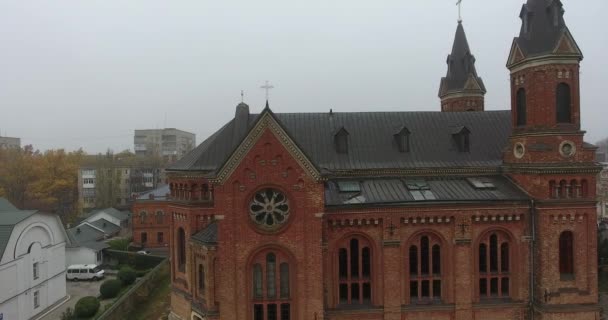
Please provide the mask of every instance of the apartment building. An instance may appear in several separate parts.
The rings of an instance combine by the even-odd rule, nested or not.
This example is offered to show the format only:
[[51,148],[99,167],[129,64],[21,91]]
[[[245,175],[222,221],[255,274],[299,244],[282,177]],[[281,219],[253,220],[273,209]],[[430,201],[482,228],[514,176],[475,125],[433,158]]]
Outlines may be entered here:
[[166,162],[173,162],[181,158],[195,147],[196,143],[195,134],[173,128],[166,128],[164,129],[153,129],[135,130],[134,137],[134,150],[136,155],[141,156],[161,156]]

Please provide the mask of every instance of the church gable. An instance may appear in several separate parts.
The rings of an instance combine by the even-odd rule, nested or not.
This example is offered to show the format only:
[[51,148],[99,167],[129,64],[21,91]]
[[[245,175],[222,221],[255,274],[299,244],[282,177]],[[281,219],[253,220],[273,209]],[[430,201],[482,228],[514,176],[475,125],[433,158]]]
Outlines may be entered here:
[[466,83],[465,84],[465,90],[482,90],[482,89],[479,83],[476,78],[476,77],[471,74],[468,78]]
[[526,57],[524,55],[516,40],[514,40],[512,44],[512,45],[509,56],[507,65],[512,65],[521,61]]
[[579,48],[569,31],[566,29],[561,36],[553,52],[555,54],[561,54],[578,55],[582,56],[582,53]]
[[264,158],[255,156],[255,159],[246,159],[253,162],[253,166],[262,165],[276,165],[279,161],[277,157],[282,157],[286,156],[285,154],[277,155],[271,154],[267,154],[273,142],[281,145],[283,150],[296,161],[303,171],[307,173],[312,179],[316,180],[320,179],[320,174],[313,164],[277,121],[270,110],[265,110],[260,116],[259,120],[221,168],[213,182],[222,183],[227,181],[240,165],[244,162],[246,158],[250,158],[251,153],[255,151],[264,154]]

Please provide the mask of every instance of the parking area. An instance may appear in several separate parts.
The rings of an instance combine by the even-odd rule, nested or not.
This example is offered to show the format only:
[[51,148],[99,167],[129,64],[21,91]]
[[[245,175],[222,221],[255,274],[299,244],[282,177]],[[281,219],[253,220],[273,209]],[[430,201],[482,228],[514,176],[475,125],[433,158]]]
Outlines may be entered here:
[[96,281],[77,281],[79,282],[68,281],[66,282],[68,296],[70,294],[70,299],[56,309],[47,314],[37,320],[56,320],[61,319],[61,315],[68,307],[74,309],[77,302],[80,298],[87,296],[99,296],[99,289],[102,283],[107,279],[111,279],[116,278],[112,275],[107,275],[104,280]]

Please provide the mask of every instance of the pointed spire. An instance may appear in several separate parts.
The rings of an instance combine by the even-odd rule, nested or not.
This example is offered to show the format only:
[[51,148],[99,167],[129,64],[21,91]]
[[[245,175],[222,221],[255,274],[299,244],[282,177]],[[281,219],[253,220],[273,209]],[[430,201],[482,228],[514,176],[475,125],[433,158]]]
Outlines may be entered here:
[[562,37],[569,32],[564,19],[564,11],[562,2],[559,0],[527,0],[527,3],[523,5],[520,13],[520,17],[522,24],[519,37],[515,39],[519,48],[526,57],[540,55],[551,54],[556,50]]
[[459,21],[457,27],[453,44],[452,50],[447,59],[448,70],[446,75],[441,81],[439,95],[442,99],[451,94],[458,93],[470,93],[482,97],[487,92],[482,80],[477,74],[475,66],[475,59],[471,52],[464,29],[461,21]]
[[270,109],[269,106],[269,100],[266,100],[265,110],[266,109]]

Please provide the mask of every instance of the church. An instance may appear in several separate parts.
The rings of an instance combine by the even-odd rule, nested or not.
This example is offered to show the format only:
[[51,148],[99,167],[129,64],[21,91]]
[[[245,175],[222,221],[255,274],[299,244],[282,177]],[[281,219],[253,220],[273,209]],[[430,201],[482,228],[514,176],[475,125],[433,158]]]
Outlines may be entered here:
[[527,0],[519,14],[522,24],[519,36],[513,39],[507,65],[510,75],[511,109],[503,111],[485,111],[484,98],[487,89],[478,73],[461,20],[457,26],[453,48],[447,59],[447,73],[439,85],[440,112],[377,112],[273,113],[268,103],[261,113],[252,115],[246,103],[237,105],[234,118],[167,170],[170,198],[163,210],[170,216],[171,294],[171,319],[194,320],[462,320],[532,320],[599,320],[596,227],[596,176],[600,168],[594,160],[595,147],[585,142],[580,123],[579,67],[583,56],[564,20],[564,9],[560,0]]

